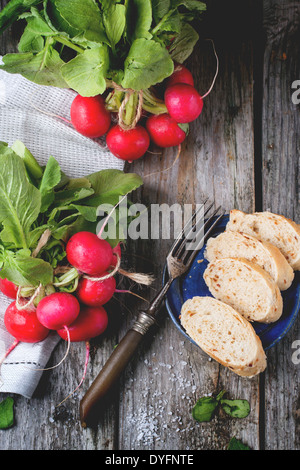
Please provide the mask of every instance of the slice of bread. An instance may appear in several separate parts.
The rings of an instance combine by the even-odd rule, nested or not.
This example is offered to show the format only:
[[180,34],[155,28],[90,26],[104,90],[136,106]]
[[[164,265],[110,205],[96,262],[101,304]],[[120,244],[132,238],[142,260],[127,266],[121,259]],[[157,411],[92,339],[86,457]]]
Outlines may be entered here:
[[238,232],[226,231],[215,237],[209,238],[206,246],[205,257],[210,262],[220,258],[243,258],[256,263],[271,275],[281,291],[288,289],[292,284],[294,277],[294,271],[281,252],[277,247],[268,242],[262,242],[253,236]]
[[300,270],[300,226],[291,220],[281,215],[274,214],[270,212],[257,212],[250,215],[238,210],[232,210],[230,213],[230,218],[226,228],[226,230],[242,232],[253,236],[261,240],[271,243],[279,249],[285,257],[294,270]]
[[238,375],[245,377],[253,377],[266,369],[266,356],[260,339],[250,323],[246,320],[236,311],[228,305],[211,297],[195,297],[188,300],[183,304],[181,312],[181,322],[187,333],[200,347],[204,351],[211,357],[231,370]]
[[212,295],[216,298],[226,303],[235,309],[248,320],[266,323],[274,322],[280,318],[283,310],[283,303],[280,291],[276,283],[266,271],[256,264],[241,258],[221,258],[215,260],[208,265],[203,275],[205,281]]

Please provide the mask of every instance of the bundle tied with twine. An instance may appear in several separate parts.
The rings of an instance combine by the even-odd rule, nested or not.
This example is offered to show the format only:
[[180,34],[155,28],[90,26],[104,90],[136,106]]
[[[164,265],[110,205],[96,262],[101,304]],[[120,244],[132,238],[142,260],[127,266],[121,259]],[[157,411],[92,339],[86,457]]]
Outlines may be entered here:
[[[116,253],[115,255],[117,259],[116,263],[112,271],[105,275],[97,277],[92,277],[80,272],[77,269],[77,277],[83,277],[92,281],[96,282],[105,280],[116,275],[117,273],[130,279],[138,284],[149,286],[154,282],[154,276],[150,274],[131,272],[125,270],[120,267],[121,261],[120,256]],[[33,306],[34,302],[42,292],[44,288],[40,282],[39,287],[35,288],[32,286],[19,286],[17,291],[16,304],[18,309],[21,310],[27,309]],[[32,257],[36,257],[41,250],[47,243],[51,235],[50,229],[46,229],[43,233],[35,249],[32,254]],[[66,273],[74,268],[70,266],[58,266],[55,273]],[[27,302],[24,302],[24,293],[32,292],[33,288],[34,291]],[[53,287],[57,287],[60,283],[53,282]]]
[[[142,115],[143,107],[143,90],[136,92],[135,90],[128,88],[124,88],[116,83],[112,81],[111,84],[114,90],[123,92],[125,95],[119,108],[118,113],[118,125],[124,130],[130,130],[135,128],[140,119]],[[128,124],[124,120],[124,113],[126,109],[126,105],[127,105],[131,97],[137,93],[138,97],[138,103],[134,119]]]

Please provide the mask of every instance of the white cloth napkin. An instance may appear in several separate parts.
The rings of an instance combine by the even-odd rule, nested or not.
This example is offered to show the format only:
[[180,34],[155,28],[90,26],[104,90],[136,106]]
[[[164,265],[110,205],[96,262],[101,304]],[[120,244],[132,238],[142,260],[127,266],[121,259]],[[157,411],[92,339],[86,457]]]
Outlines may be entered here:
[[[111,168],[123,170],[124,166],[123,162],[112,155],[103,145],[80,135],[67,123],[54,115],[70,120],[69,110],[75,95],[74,91],[37,85],[19,76],[0,71],[0,140],[12,145],[15,140],[21,140],[41,164],[45,164],[51,154],[55,157],[66,174],[71,177],[83,176],[102,169]],[[34,369],[44,369],[53,350],[60,338],[53,331],[47,339],[37,344],[20,343],[9,355],[3,363],[1,369],[0,392],[14,393],[30,398],[35,390],[43,372]],[[4,313],[11,300],[0,293],[0,357],[15,340],[6,330],[3,321]]]

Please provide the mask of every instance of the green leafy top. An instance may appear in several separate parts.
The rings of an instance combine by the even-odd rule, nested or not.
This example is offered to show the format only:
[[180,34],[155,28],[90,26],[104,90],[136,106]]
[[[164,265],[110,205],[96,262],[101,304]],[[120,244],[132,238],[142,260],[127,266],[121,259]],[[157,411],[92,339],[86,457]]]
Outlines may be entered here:
[[230,416],[234,418],[244,418],[248,416],[250,412],[250,406],[248,401],[244,399],[237,399],[233,400],[229,399],[224,399],[223,397],[226,391],[222,390],[216,397],[210,396],[204,396],[199,399],[193,408],[192,415],[195,420],[199,422],[209,422],[213,417],[218,406],[221,406],[224,412]]
[[10,73],[19,73],[35,83],[73,89],[84,96],[92,96],[103,93],[112,80],[124,88],[136,90],[147,89],[161,82],[173,72],[173,61],[182,62],[188,57],[198,39],[198,34],[191,24],[193,20],[198,19],[206,8],[203,2],[195,0],[45,0],[12,0],[0,11],[0,34],[16,20],[25,20],[25,27],[18,46],[19,53],[4,55],[2,69]]
[[[5,143],[0,143],[0,163],[1,167],[0,188],[0,277],[8,279],[19,286],[27,286],[37,287],[40,283],[44,286],[53,283],[55,274],[54,270],[60,264],[66,263],[64,247],[67,240],[73,233],[82,230],[87,230],[95,233],[99,220],[97,209],[100,204],[116,204],[121,196],[128,194],[142,184],[142,179],[137,175],[132,173],[126,174],[119,170],[109,169],[99,171],[81,178],[70,179],[62,172],[56,159],[52,155],[43,169],[22,142],[17,141],[10,147]],[[45,244],[36,252],[37,247],[44,233],[49,233]],[[113,247],[123,238],[120,232],[114,239],[109,241]]]
[[239,450],[237,451],[246,450],[251,450],[249,446],[245,444],[240,440],[235,437],[233,437],[230,441],[227,447],[227,450]]
[[14,423],[14,411],[13,406],[14,408],[14,402],[13,398],[9,397],[7,397],[7,398],[0,402],[0,429],[6,429],[11,427]]

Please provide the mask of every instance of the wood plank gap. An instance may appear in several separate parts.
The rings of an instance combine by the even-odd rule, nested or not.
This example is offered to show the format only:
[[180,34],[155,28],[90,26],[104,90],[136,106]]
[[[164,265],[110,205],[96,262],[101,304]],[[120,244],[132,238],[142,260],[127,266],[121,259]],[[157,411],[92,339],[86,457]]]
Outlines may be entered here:
[[[255,9],[257,13],[256,20],[256,34],[253,40],[253,54],[255,58],[253,62],[253,78],[254,82],[253,89],[254,140],[254,151],[255,199],[255,211],[263,211],[263,189],[262,170],[263,160],[262,149],[263,145],[262,138],[262,128],[263,124],[262,119],[263,92],[264,53],[266,40],[263,28],[263,9],[262,4],[259,0],[255,2]],[[259,376],[259,388],[258,392],[259,396],[259,419],[258,434],[259,450],[265,450],[265,422],[266,418],[265,413],[265,375],[264,373]]]
[[253,40],[253,54],[255,58],[253,62],[253,78],[254,82],[253,89],[254,138],[254,164],[255,186],[255,211],[262,211],[263,203],[262,160],[262,114],[263,92],[263,72],[265,43],[265,39],[263,29],[263,11],[261,1],[255,1],[255,9],[257,13],[256,20],[256,34]]
[[259,379],[259,439],[259,450],[265,450],[265,428],[266,430],[265,421],[266,418],[265,413],[265,373],[261,373]]

